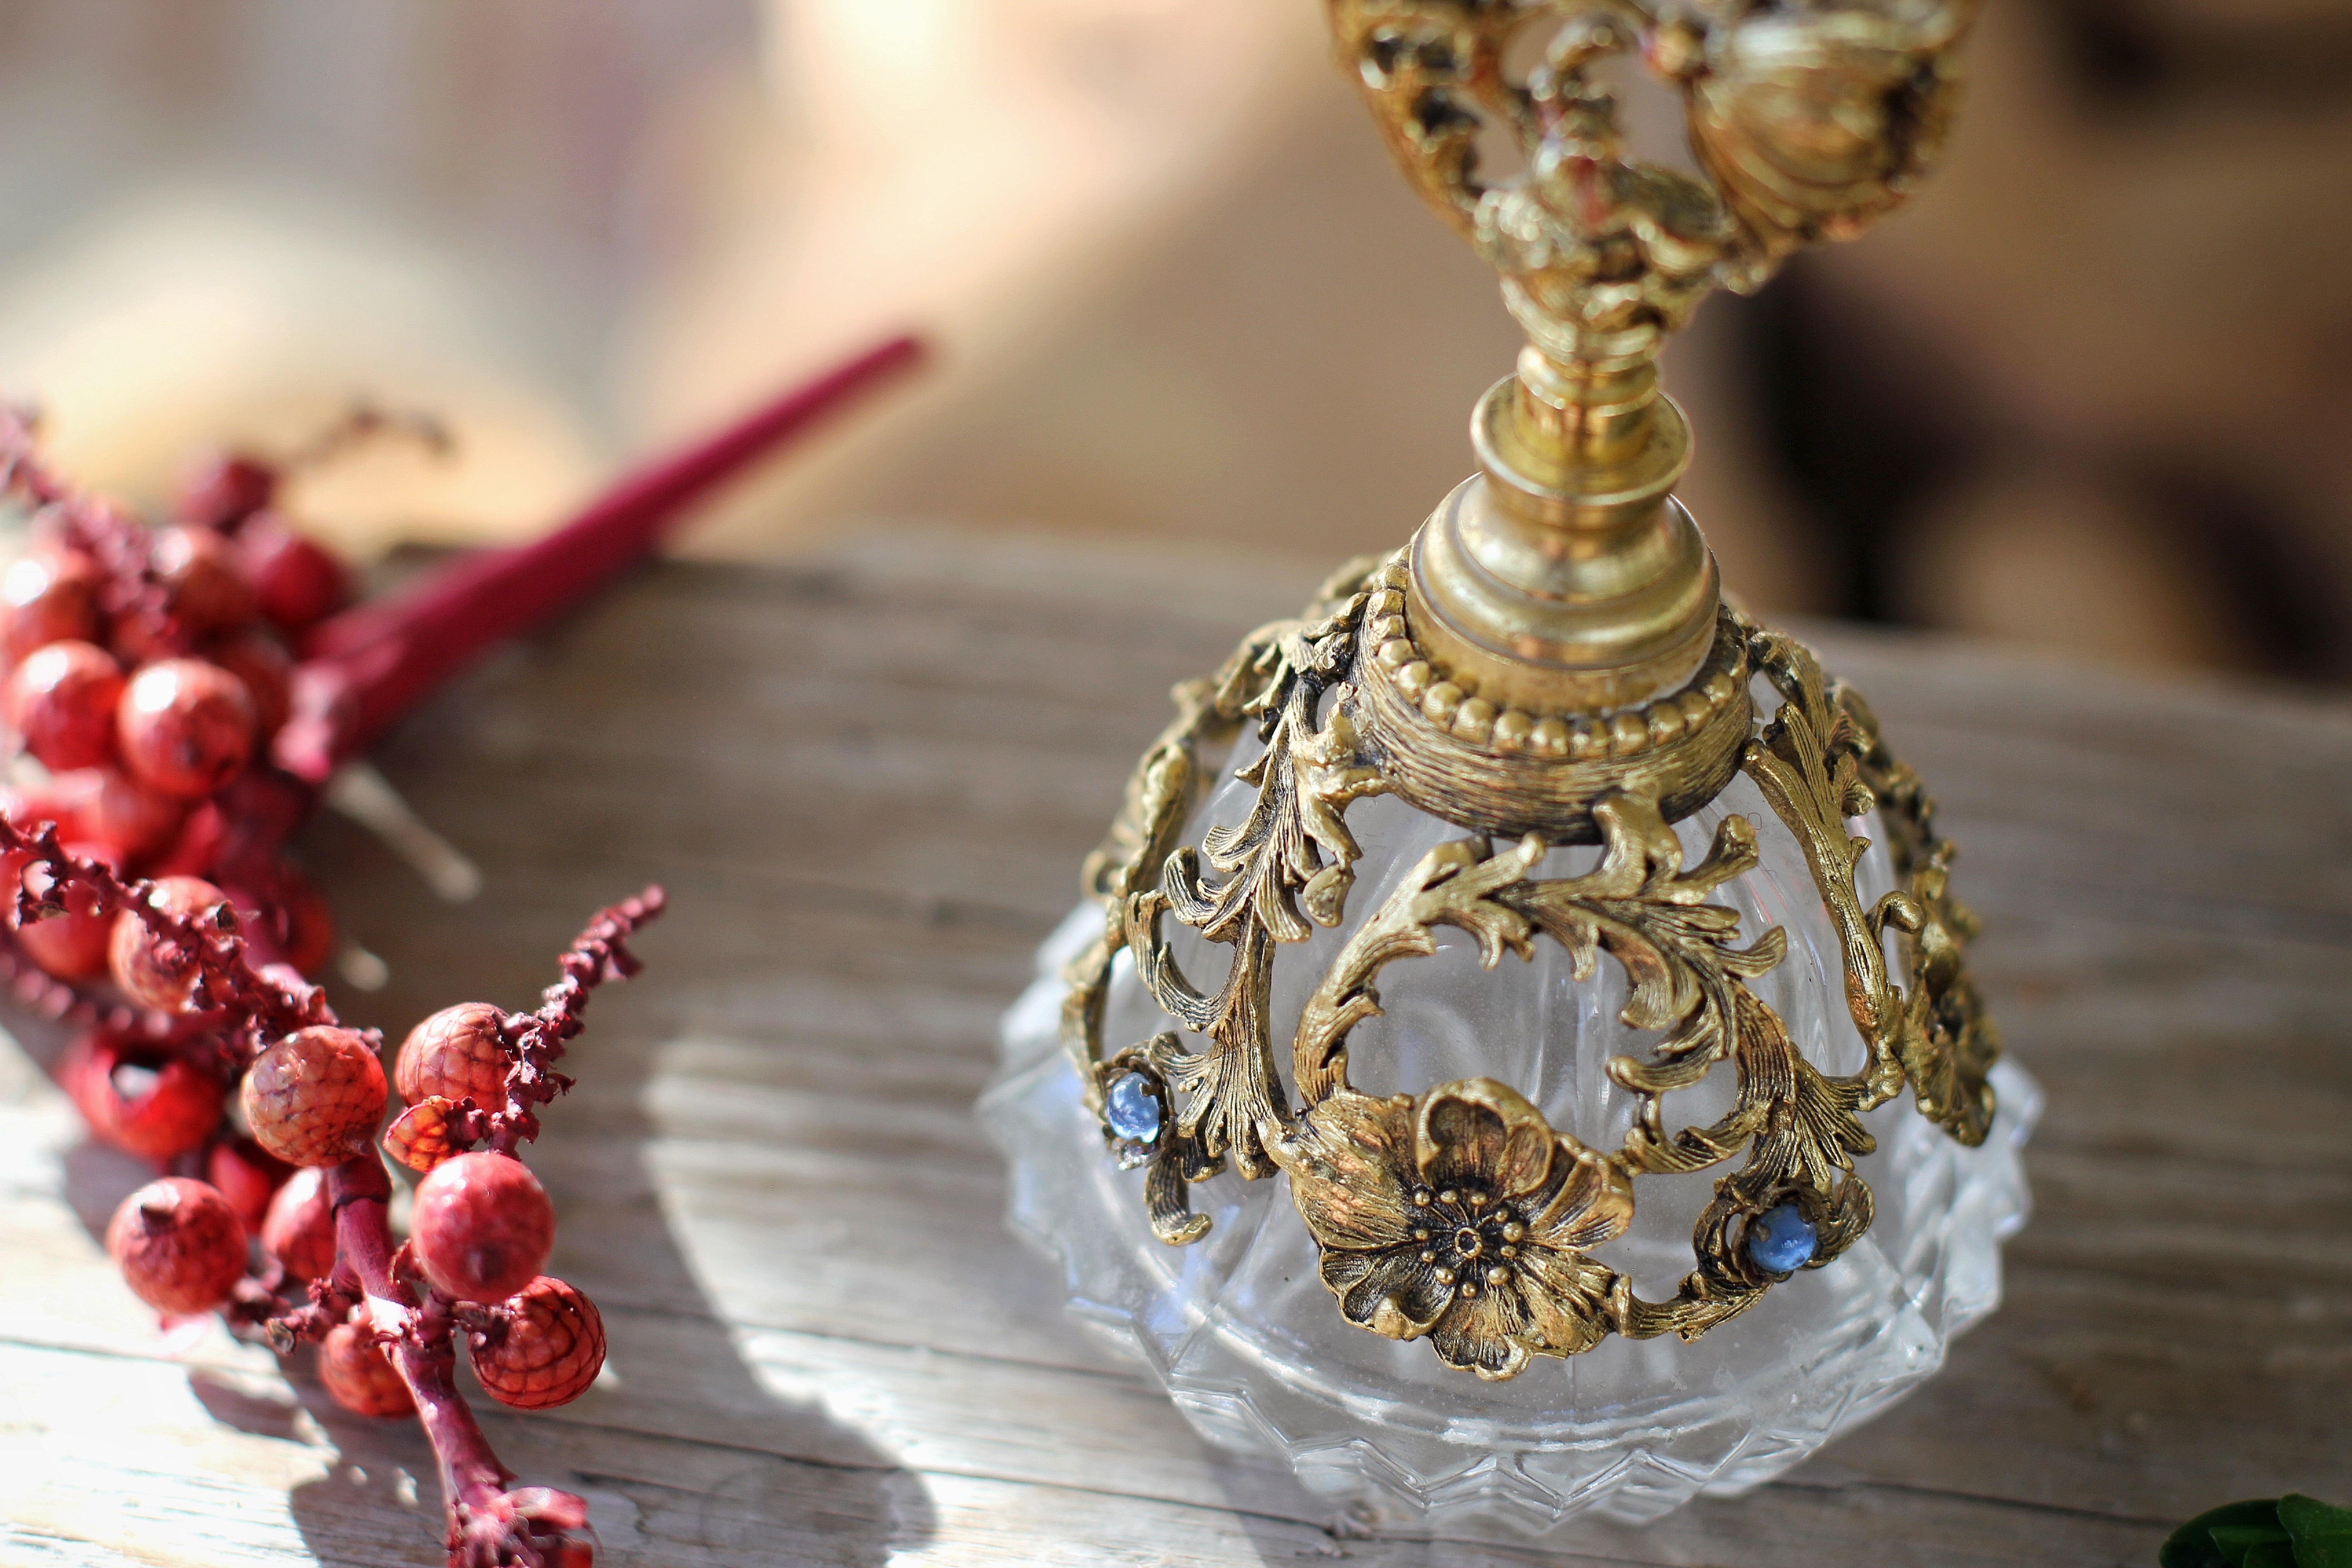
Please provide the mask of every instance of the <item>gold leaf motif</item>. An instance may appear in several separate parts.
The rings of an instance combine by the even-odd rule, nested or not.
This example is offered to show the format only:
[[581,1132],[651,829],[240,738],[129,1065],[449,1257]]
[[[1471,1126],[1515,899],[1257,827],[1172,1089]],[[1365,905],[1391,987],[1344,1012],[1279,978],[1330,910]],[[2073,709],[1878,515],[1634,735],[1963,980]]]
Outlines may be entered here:
[[1977,931],[1976,916],[1949,894],[1949,870],[1958,851],[1934,831],[1934,805],[1914,772],[1893,756],[1881,739],[1877,721],[1859,695],[1841,686],[1832,693],[1857,735],[1862,783],[1882,812],[1903,892],[1882,901],[1873,923],[1899,931],[1912,987],[1898,1052],[1920,1111],[1969,1147],[1982,1144],[1997,1108],[1988,1075],[2000,1054],[2000,1037],[1965,969],[1964,945]]
[[1434,954],[1433,927],[1450,924],[1473,934],[1485,967],[1493,968],[1505,950],[1528,953],[1528,921],[1491,897],[1497,889],[1522,878],[1546,853],[1542,839],[1530,836],[1510,852],[1487,858],[1483,841],[1465,840],[1437,846],[1422,858],[1374,914],[1345,943],[1306,1003],[1294,1041],[1293,1071],[1301,1097],[1311,1105],[1346,1087],[1345,1038],[1353,1026],[1381,1011],[1372,981],[1383,966],[1399,958]]
[[[1112,959],[1122,947],[1133,953],[1139,979],[1168,1016],[1208,1042],[1201,1052],[1167,1051],[1162,1074],[1178,1099],[1177,1125],[1168,1143],[1202,1174],[1229,1160],[1245,1178],[1272,1174],[1263,1136],[1288,1115],[1271,1044],[1268,1013],[1274,951],[1340,919],[1359,848],[1341,818],[1349,803],[1386,787],[1378,770],[1355,755],[1352,731],[1334,701],[1330,719],[1317,725],[1325,694],[1347,676],[1367,597],[1363,581],[1386,563],[1371,561],[1334,580],[1326,599],[1304,618],[1274,623],[1251,635],[1211,681],[1178,688],[1180,719],[1139,768],[1127,811],[1088,872],[1088,884],[1107,904],[1107,933],[1072,969],[1064,1037],[1088,1077],[1089,1105],[1100,1114],[1100,1091],[1091,1069],[1101,1058],[1101,1015]],[[1265,750],[1235,775],[1258,790],[1244,822],[1207,833],[1198,852],[1174,841],[1199,790],[1198,748],[1206,740],[1235,734],[1248,721],[1259,726]],[[1177,965],[1160,925],[1167,914],[1235,951],[1214,994],[1201,992]],[[1153,1165],[1155,1227],[1165,1240],[1196,1240],[1207,1224],[1171,1218],[1182,1186],[1160,1173],[1172,1153]],[[1145,854],[1158,854],[1155,885],[1145,882]]]
[[1647,1062],[1622,1057],[1610,1063],[1611,1079],[1639,1096],[1637,1114],[1622,1153],[1630,1169],[1656,1173],[1691,1171],[1719,1162],[1746,1142],[1763,1117],[1748,1093],[1722,1123],[1668,1134],[1663,1124],[1664,1097],[1700,1081],[1741,1042],[1743,981],[1769,972],[1786,954],[1786,936],[1775,928],[1741,949],[1738,911],[1705,901],[1715,889],[1755,867],[1757,851],[1753,827],[1741,816],[1726,817],[1701,864],[1685,870],[1680,839],[1647,797],[1620,793],[1595,803],[1594,815],[1603,831],[1603,857],[1596,869],[1580,878],[1537,882],[1507,890],[1503,899],[1570,952],[1578,979],[1591,977],[1598,952],[1606,951],[1626,973],[1630,994],[1622,1016],[1631,1028],[1667,1030]]
[[[1984,1142],[1996,1107],[1988,1076],[2000,1045],[1962,963],[1961,945],[1976,922],[1948,892],[1952,847],[1934,834],[1933,807],[1913,773],[1888,752],[1866,705],[1850,690],[1832,690],[1811,650],[1779,634],[1758,631],[1750,651],[1785,700],[1742,762],[1804,849],[1825,905],[1841,934],[1850,1009],[1871,1051],[1862,1109],[1885,1102],[1908,1083],[1922,1113],[1972,1147]],[[1853,871],[1868,842],[1848,832],[1846,818],[1879,805],[1904,889],[1864,911],[1855,889]],[[1895,984],[1887,973],[1882,940],[1889,928],[1900,934],[1908,988]]]

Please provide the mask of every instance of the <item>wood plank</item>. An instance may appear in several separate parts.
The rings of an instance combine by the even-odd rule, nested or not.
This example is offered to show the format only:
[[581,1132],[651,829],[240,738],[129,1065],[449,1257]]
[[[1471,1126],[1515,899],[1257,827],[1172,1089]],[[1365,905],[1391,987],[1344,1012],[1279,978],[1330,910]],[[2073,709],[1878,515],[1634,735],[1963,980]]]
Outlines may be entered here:
[[[564,1413],[494,1419],[519,1469],[589,1493],[617,1563],[1518,1563],[2147,1562],[2166,1522],[2214,1500],[2294,1489],[2352,1497],[2341,1418],[2352,1391],[2352,1030],[2337,1000],[2352,943],[2352,708],[2250,687],[2139,682],[1966,647],[1826,628],[1818,637],[1936,787],[1988,931],[1976,962],[2015,1052],[2045,1083],[2052,1107],[2029,1158],[2038,1214],[2008,1251],[2009,1303],[1907,1404],[1747,1500],[1701,1503],[1648,1530],[1580,1529],[1573,1550],[1375,1539],[1277,1475],[1204,1448],[1136,1372],[1107,1361],[1062,1319],[1050,1273],[1003,1229],[1003,1175],[969,1108],[992,1065],[994,1031],[1178,679],[1211,668],[1245,626],[1297,606],[1312,573],[1264,562],[1233,593],[1169,596],[1165,558],[905,537],[776,572],[670,566],[468,681],[396,738],[383,763],[419,811],[486,867],[486,896],[450,910],[358,829],[322,820],[302,845],[355,938],[393,965],[385,991],[338,995],[350,1016],[394,1032],[450,1000],[527,1001],[583,914],[648,878],[671,886],[675,912],[645,938],[646,981],[600,997],[535,1161],[564,1215],[555,1266],[605,1307],[617,1378]],[[31,1026],[0,1068],[0,1563],[434,1563],[432,1489],[414,1432],[341,1415],[305,1377],[214,1332],[173,1362],[108,1270],[93,1232],[139,1169],[89,1147],[35,1070],[57,1042]]]

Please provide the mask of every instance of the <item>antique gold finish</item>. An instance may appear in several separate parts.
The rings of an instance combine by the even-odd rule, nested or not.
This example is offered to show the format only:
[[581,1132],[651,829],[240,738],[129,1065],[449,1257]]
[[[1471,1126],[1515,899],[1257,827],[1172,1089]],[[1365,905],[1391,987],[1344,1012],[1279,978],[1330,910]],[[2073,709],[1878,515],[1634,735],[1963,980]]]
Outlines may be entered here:
[[1538,716],[1520,709],[1501,709],[1436,676],[1436,663],[1404,629],[1406,565],[1400,558],[1373,578],[1360,644],[1370,652],[1341,710],[1356,731],[1358,750],[1379,765],[1392,792],[1462,827],[1511,836],[1536,831],[1559,843],[1599,842],[1591,805],[1612,791],[1633,790],[1656,797],[1669,820],[1679,820],[1714,798],[1736,773],[1751,717],[1746,636],[1730,616],[1719,615],[1702,665],[1681,689],[1603,715]]
[[[1177,688],[1179,717],[1137,767],[1124,809],[1086,873],[1107,914],[1104,932],[1068,970],[1063,1035],[1098,1114],[1110,1079],[1138,1072],[1175,1115],[1149,1152],[1104,1134],[1125,1160],[1150,1160],[1144,1197],[1156,1235],[1181,1246],[1208,1234],[1186,1188],[1231,1166],[1249,1179],[1284,1171],[1348,1321],[1395,1338],[1428,1337],[1443,1361],[1488,1378],[1514,1377],[1536,1356],[1577,1354],[1608,1334],[1694,1337],[1750,1306],[1774,1283],[1740,1245],[1748,1221],[1791,1203],[1816,1229],[1815,1268],[1833,1260],[1869,1227],[1875,1205],[1852,1163],[1874,1146],[1859,1116],[1910,1087],[1920,1111],[1969,1145],[1984,1141],[1995,1106],[1987,1078],[1999,1044],[1960,963],[1973,921],[1947,890],[1952,856],[1916,777],[1888,752],[1867,709],[1790,638],[1727,616],[1738,668],[1763,673],[1782,700],[1760,725],[1744,690],[1696,733],[1727,732],[1733,766],[1747,773],[1801,845],[1841,942],[1849,1008],[1867,1050],[1859,1072],[1828,1076],[1802,1057],[1776,1012],[1746,984],[1782,962],[1788,942],[1777,927],[1740,947],[1740,916],[1707,896],[1757,864],[1755,825],[1732,815],[1693,868],[1658,799],[1597,774],[1576,819],[1603,848],[1600,865],[1580,878],[1537,878],[1552,841],[1532,830],[1499,852],[1483,836],[1530,812],[1472,781],[1406,786],[1398,762],[1455,742],[1416,709],[1393,731],[1366,700],[1395,680],[1382,658],[1403,563],[1394,560],[1345,569],[1304,616],[1252,633],[1215,677]],[[1640,1107],[1620,1148],[1603,1155],[1550,1130],[1517,1090],[1484,1079],[1379,1100],[1349,1087],[1347,1037],[1381,1010],[1374,980],[1390,963],[1433,953],[1439,925],[1471,932],[1488,968],[1545,937],[1566,948],[1581,982],[1604,952],[1627,976],[1626,1026],[1665,1033],[1646,1058],[1615,1058],[1608,1071]],[[1475,834],[1428,853],[1341,946],[1302,1010],[1283,1082],[1268,1008],[1276,949],[1342,922],[1360,850],[1343,818],[1355,799],[1395,792]],[[1671,1300],[1650,1302],[1586,1252],[1623,1231],[1638,1177],[1709,1169],[1746,1152],[1695,1227],[1696,1266]],[[1185,847],[1181,829],[1203,791],[1203,749],[1233,742],[1254,721],[1265,745],[1235,775],[1258,792],[1245,822]],[[1102,1013],[1116,955],[1125,949],[1158,1006],[1206,1046],[1190,1052],[1173,1031],[1106,1058]],[[1465,1273],[1462,1247],[1408,1247],[1423,1188],[1458,1237],[1491,1220],[1520,1228],[1501,1278]],[[1853,872],[1866,845],[1847,825],[1874,807],[1892,833],[1903,889],[1864,908]],[[1736,1108],[1705,1127],[1668,1125],[1664,1100],[1728,1063],[1738,1083]],[[1236,951],[1214,994],[1198,989],[1175,961],[1162,926],[1168,916]],[[1882,941],[1893,931],[1903,956],[1898,984]]]
[[[1444,1363],[1497,1380],[1617,1335],[1695,1337],[1749,1307],[1780,1280],[1748,1246],[1750,1222],[1791,1208],[1816,1239],[1808,1268],[1834,1261],[1872,1223],[1875,1204],[1853,1161],[1874,1147],[1861,1117],[1909,1088],[1920,1113],[1968,1145],[1989,1136],[1997,1041],[1961,962],[1975,922],[1948,892],[1951,856],[1917,779],[1889,752],[1867,708],[1797,643],[1725,607],[1709,552],[1671,490],[1689,461],[1688,426],[1657,386],[1656,351],[1712,289],[1753,289],[1799,244],[1851,235],[1903,197],[1941,142],[1971,0],[1708,0],[1671,15],[1648,0],[1328,0],[1336,35],[1408,177],[1496,267],[1529,344],[1473,421],[1479,468],[1398,554],[1343,568],[1304,615],[1253,632],[1214,677],[1176,689],[1177,718],[1139,763],[1119,816],[1086,870],[1104,926],[1068,973],[1063,1034],[1112,1153],[1140,1166],[1151,1229],[1172,1246],[1207,1234],[1188,1189],[1229,1168],[1248,1180],[1284,1173],[1343,1317],[1377,1334],[1428,1341]],[[1606,1068],[1635,1110],[1618,1148],[1599,1151],[1549,1127],[1522,1089],[1483,1077],[1377,1099],[1349,1082],[1350,1034],[1382,1010],[1377,983],[1390,965],[1434,953],[1439,926],[1468,932],[1486,968],[1555,942],[1582,984],[1606,956],[1627,981],[1622,1023],[1657,1040]],[[1756,822],[1726,815],[1696,865],[1674,828],[1744,773],[1802,855],[1836,939],[1863,1066],[1843,1076],[1817,1068],[1752,983],[1783,963],[1789,940],[1713,897],[1760,862]],[[1337,944],[1281,1052],[1272,1016],[1278,953],[1346,923],[1360,849],[1345,819],[1354,801],[1386,793],[1464,833],[1422,856]],[[1668,1300],[1650,1301],[1591,1253],[1628,1229],[1643,1178],[1724,1168],[1693,1232],[1694,1267]],[[1628,159],[1594,62],[1633,50],[1682,95],[1703,182]],[[1120,952],[1172,1028],[1107,1055],[1105,1004]],[[1852,824],[1874,811],[1890,837],[1899,889],[1865,907],[1854,874],[1867,844]],[[1255,792],[1244,820],[1186,837],[1215,765]],[[1707,1125],[1675,1125],[1666,1101],[1722,1070],[1733,1076],[1733,1108]],[[1165,928],[1170,918],[1233,953],[1213,990],[1188,976]],[[1491,186],[1479,183],[1474,142],[1488,122],[1517,137],[1525,172]],[[1538,23],[1552,27],[1540,65],[1517,82],[1504,70],[1511,40]],[[1554,846],[1597,843],[1599,862],[1578,876],[1541,875]]]
[[[1690,459],[1687,423],[1657,386],[1656,352],[1714,289],[1754,289],[1789,252],[1819,237],[1849,237],[1903,198],[1940,148],[1958,82],[1950,54],[1974,12],[1974,0],[1864,0],[1799,10],[1740,5],[1676,10],[1639,0],[1328,0],[1340,58],[1363,88],[1396,160],[1418,190],[1503,275],[1505,303],[1529,335],[1517,372],[1484,399],[1472,424],[1482,471],[1444,501],[1414,541],[1407,620],[1444,679],[1501,708],[1592,713],[1634,704],[1683,685],[1706,657],[1720,596],[1713,562],[1687,513],[1667,498]],[[1633,52],[1681,95],[1706,182],[1628,158],[1614,101],[1590,73],[1605,57]],[[1481,182],[1476,141],[1490,125],[1516,141],[1522,172],[1490,185]],[[1553,26],[1540,65],[1515,82],[1504,64],[1513,40],[1544,24]]]

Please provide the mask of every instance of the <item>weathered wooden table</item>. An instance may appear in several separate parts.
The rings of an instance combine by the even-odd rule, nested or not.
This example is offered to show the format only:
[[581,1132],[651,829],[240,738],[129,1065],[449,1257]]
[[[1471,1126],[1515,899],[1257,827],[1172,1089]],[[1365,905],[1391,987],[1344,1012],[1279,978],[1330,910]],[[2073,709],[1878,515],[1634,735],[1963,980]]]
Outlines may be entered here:
[[[995,1016],[1021,986],[1176,679],[1212,667],[1250,621],[1295,609],[1306,577],[1276,570],[1233,592],[1160,592],[1160,562],[1074,550],[901,540],[796,570],[667,567],[449,694],[382,758],[419,811],[486,866],[486,896],[453,910],[356,827],[324,819],[304,843],[356,940],[391,963],[387,990],[341,995],[347,1016],[395,1032],[451,1000],[527,1001],[583,916],[650,879],[670,886],[674,913],[641,942],[647,976],[601,996],[536,1159],[565,1220],[553,1267],[603,1304],[617,1378],[561,1413],[489,1421],[510,1464],[590,1497],[614,1564],[1364,1563],[2147,1563],[2166,1525],[2214,1501],[2292,1489],[2352,1495],[2352,708],[2237,686],[2141,683],[1956,646],[1840,632],[1821,639],[1942,796],[1987,932],[1976,960],[2012,1046],[2051,1098],[2030,1162],[2039,1213],[2008,1251],[2009,1301],[1908,1404],[1744,1501],[1701,1503],[1645,1531],[1595,1525],[1561,1551],[1362,1538],[1281,1478],[1205,1449],[1139,1374],[1105,1362],[1062,1319],[1047,1268],[1003,1228],[1003,1175],[969,1109],[992,1068]],[[173,1356],[111,1273],[93,1232],[140,1171],[87,1144],[36,1066],[55,1044],[29,1027],[0,1054],[0,1548],[5,1564],[437,1564],[437,1508],[426,1450],[412,1426],[352,1419],[266,1354],[212,1331]]]

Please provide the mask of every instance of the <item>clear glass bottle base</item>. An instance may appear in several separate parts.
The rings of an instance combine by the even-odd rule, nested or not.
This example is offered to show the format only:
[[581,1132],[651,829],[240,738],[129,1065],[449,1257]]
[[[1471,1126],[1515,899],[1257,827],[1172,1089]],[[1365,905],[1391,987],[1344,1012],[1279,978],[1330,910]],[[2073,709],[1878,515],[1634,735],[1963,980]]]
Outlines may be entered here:
[[[1215,1220],[1211,1236],[1192,1247],[1171,1248],[1154,1238],[1144,1215],[1142,1171],[1119,1171],[1082,1100],[1078,1074],[1057,1042],[1063,966],[1100,929],[1093,904],[1076,910],[1039,952],[1039,977],[1003,1023],[1003,1068],[982,1100],[982,1118],[1012,1165],[1011,1224],[1060,1263],[1072,1315],[1116,1352],[1143,1363],[1203,1438],[1230,1450],[1282,1460],[1311,1491],[1398,1523],[1493,1525],[1538,1538],[1586,1511],[1633,1523],[1653,1520],[1698,1494],[1734,1495],[1773,1477],[1888,1406],[1940,1366],[1948,1342],[1998,1304],[2000,1241],[2024,1223],[2029,1203],[2019,1152],[2039,1110],[2039,1089],[2011,1063],[1995,1071],[2001,1113],[1985,1146],[1968,1150],[1916,1114],[1906,1094],[1866,1118],[1880,1147],[1859,1163],[1878,1198],[1876,1224],[1844,1257],[1773,1289],[1759,1305],[1694,1342],[1609,1340],[1580,1357],[1541,1361],[1510,1384],[1486,1384],[1441,1366],[1424,1343],[1389,1342],[1344,1323],[1317,1275],[1314,1247],[1288,1197],[1286,1177],[1245,1184],[1229,1172],[1194,1188],[1194,1208]],[[1643,1182],[1641,1202],[1667,1220],[1638,1226],[1603,1256],[1649,1297],[1665,1297],[1690,1266],[1688,1226],[1712,1173]],[[1440,1039],[1406,1043],[1400,1019],[1398,1050],[1422,1072],[1449,1054]],[[1571,988],[1539,975],[1533,982],[1566,996]],[[1586,1121],[1561,1105],[1555,1125]]]

